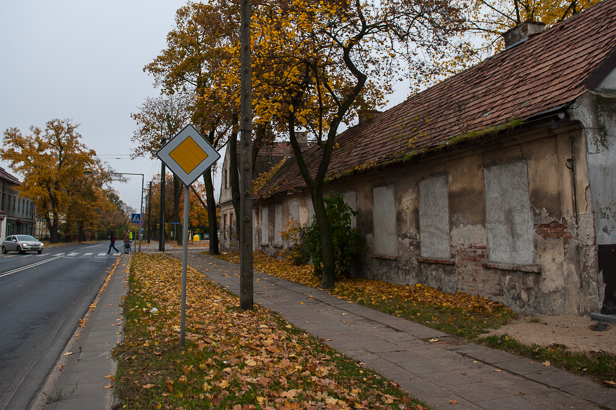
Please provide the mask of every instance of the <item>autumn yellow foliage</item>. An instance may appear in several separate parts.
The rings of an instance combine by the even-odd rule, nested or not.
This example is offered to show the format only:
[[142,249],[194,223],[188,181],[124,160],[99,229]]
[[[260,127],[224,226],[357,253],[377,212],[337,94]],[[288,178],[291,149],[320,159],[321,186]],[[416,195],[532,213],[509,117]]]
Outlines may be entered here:
[[[395,284],[382,281],[351,277],[353,278],[341,278],[329,292],[333,295],[353,301],[394,315],[403,317],[449,333],[467,337],[476,337],[486,329],[500,326],[506,323],[508,319],[515,316],[513,312],[502,304],[480,296],[470,295],[462,292],[448,293],[422,284],[408,285]],[[253,264],[255,270],[308,286],[320,287],[320,278],[314,275],[314,269],[307,265],[296,265],[290,261],[269,256],[260,251],[254,251]],[[218,257],[231,262],[239,264],[239,254],[235,252],[228,252]]]

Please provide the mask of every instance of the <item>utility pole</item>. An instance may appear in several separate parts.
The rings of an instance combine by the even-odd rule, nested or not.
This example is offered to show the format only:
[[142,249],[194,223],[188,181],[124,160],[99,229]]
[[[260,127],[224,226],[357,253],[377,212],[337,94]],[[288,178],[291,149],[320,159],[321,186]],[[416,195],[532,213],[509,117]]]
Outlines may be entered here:
[[240,309],[245,310],[253,309],[253,261],[252,238],[252,145],[251,134],[252,130],[251,93],[251,36],[250,32],[251,10],[250,0],[241,0],[241,91],[240,114],[241,150],[240,185],[241,197],[240,202],[240,214],[238,221],[240,228]]
[[149,184],[148,203],[148,244],[150,244],[151,240],[151,206],[152,186],[152,181],[150,181]]

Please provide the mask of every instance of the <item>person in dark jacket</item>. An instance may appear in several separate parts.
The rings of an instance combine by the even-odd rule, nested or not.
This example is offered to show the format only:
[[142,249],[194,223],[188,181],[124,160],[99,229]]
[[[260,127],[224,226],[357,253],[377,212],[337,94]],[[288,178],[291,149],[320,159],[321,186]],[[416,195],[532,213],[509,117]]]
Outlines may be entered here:
[[110,238],[110,243],[109,248],[107,254],[110,254],[110,252],[112,248],[118,253],[119,253],[119,251],[115,246],[116,237],[113,231],[112,230],[108,236],[109,240]]

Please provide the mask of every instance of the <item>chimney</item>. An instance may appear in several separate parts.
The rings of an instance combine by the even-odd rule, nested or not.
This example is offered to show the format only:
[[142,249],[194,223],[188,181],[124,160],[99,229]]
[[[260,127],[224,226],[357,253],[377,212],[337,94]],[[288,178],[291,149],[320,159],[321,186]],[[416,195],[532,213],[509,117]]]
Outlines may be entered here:
[[307,132],[305,131],[301,131],[303,132],[295,132],[295,136],[298,143],[301,144],[307,144]]
[[540,22],[536,22],[531,20],[528,20],[523,23],[509,30],[503,34],[504,39],[505,43],[506,49],[508,49],[514,46],[527,40],[530,35],[534,34],[539,33],[545,30],[545,24]]
[[363,124],[364,122],[368,121],[373,118],[373,116],[381,112],[377,110],[359,110],[358,113],[358,118],[359,124]]

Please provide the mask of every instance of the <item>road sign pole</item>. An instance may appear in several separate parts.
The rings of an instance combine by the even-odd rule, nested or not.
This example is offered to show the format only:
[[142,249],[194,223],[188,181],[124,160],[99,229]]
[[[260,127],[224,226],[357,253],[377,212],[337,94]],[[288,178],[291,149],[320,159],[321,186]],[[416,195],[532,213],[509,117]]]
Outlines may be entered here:
[[183,348],[185,344],[185,322],[187,265],[188,247],[188,231],[190,207],[190,185],[219,159],[220,155],[198,131],[192,125],[188,125],[175,136],[156,153],[163,163],[163,167],[168,166],[173,173],[184,183],[185,191],[184,195],[183,240],[182,265],[182,286],[181,309],[180,344]]
[[185,346],[185,338],[186,294],[187,270],[188,233],[188,229],[190,208],[189,195],[190,197],[190,189],[188,185],[185,184],[184,197],[183,233],[182,267],[182,285],[181,308],[181,326],[180,343],[182,347]]

